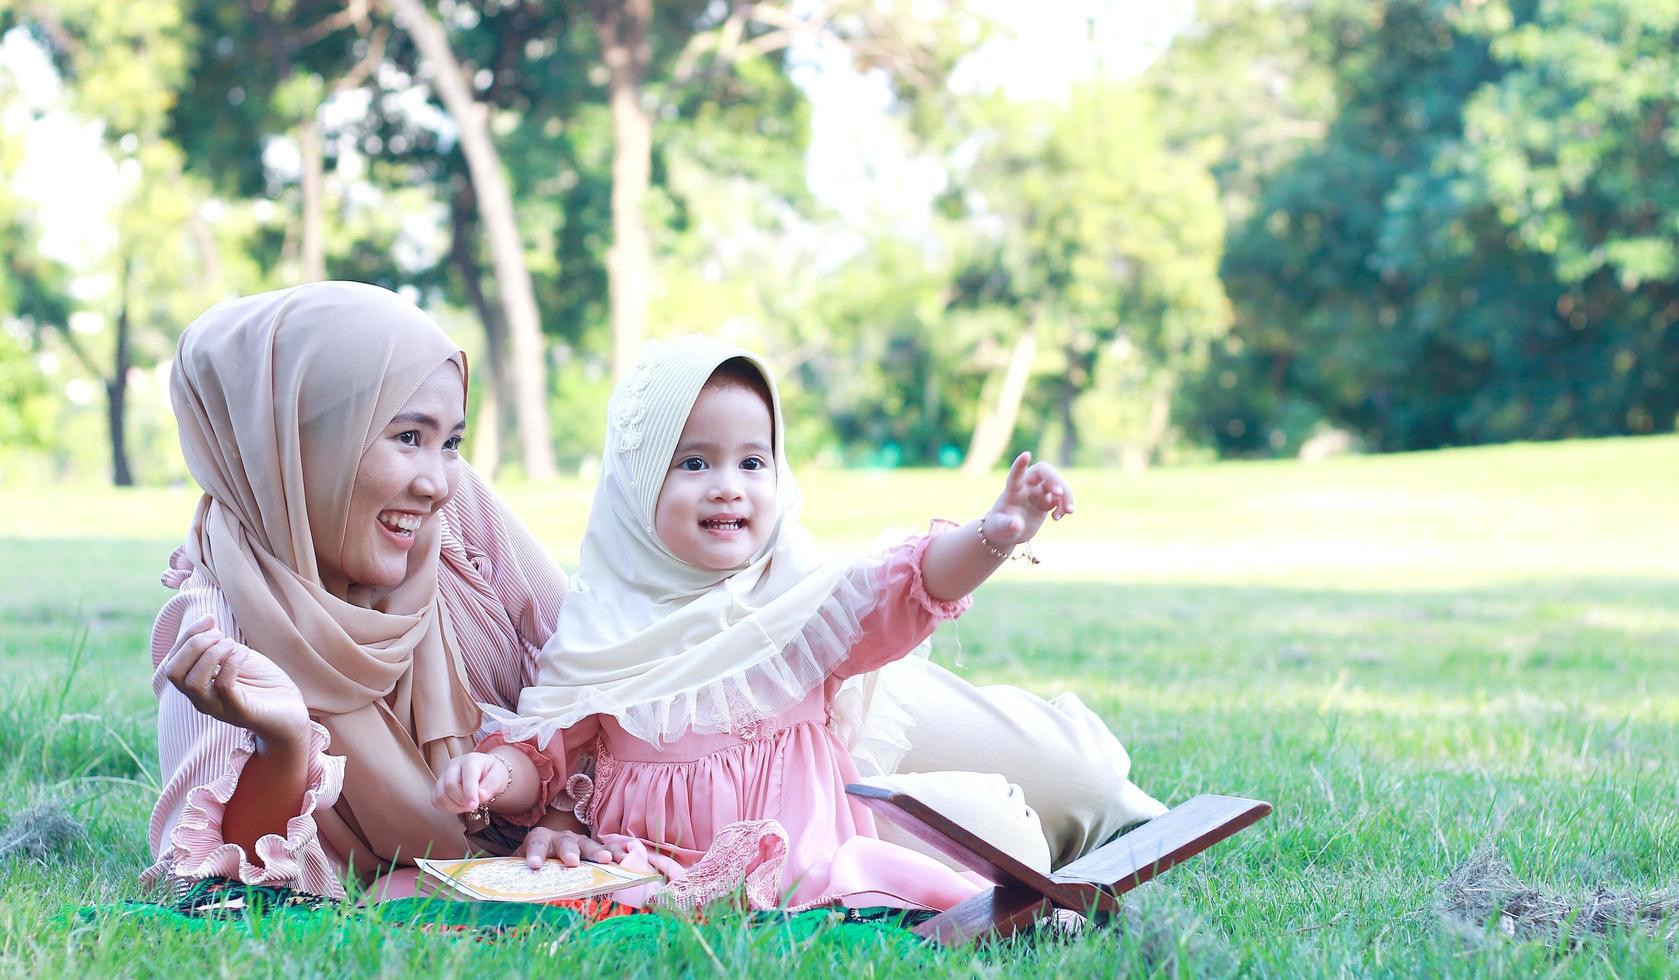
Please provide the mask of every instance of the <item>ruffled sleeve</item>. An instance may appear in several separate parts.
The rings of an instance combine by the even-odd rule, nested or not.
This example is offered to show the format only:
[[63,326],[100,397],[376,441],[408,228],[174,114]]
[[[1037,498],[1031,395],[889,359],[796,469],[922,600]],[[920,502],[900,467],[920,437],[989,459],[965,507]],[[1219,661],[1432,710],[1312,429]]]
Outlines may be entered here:
[[948,601],[937,600],[927,592],[923,578],[922,562],[926,549],[936,535],[957,526],[952,521],[934,520],[928,534],[906,541],[887,550],[882,557],[880,566],[871,576],[877,600],[872,610],[862,621],[862,631],[846,659],[834,672],[835,677],[844,678],[875,670],[906,655],[917,645],[929,637],[940,622],[958,617],[973,605],[971,595]]
[[181,591],[167,602],[154,625],[152,638],[153,688],[158,700],[158,748],[165,785],[151,817],[149,839],[155,862],[142,874],[142,883],[154,884],[169,878],[229,877],[246,883],[288,887],[331,897],[343,897],[337,861],[326,851],[313,814],[337,801],[343,782],[344,758],[328,754],[329,736],[324,728],[311,722],[306,787],[298,812],[288,817],[284,835],[268,834],[256,841],[254,857],[221,836],[225,807],[236,791],[241,773],[257,748],[252,733],[201,714],[164,676],[160,667],[183,627],[212,612],[224,633],[242,642],[231,612],[219,590],[172,558],[171,572],[179,577]]
[[[503,733],[497,732],[486,737],[476,746],[476,751],[486,753],[500,746],[510,746],[527,757],[535,768],[538,780],[538,790],[535,802],[527,812],[514,814],[496,814],[497,818],[520,827],[531,827],[541,820],[557,796],[565,792],[568,782],[562,777],[565,771],[563,758],[556,760],[530,742],[509,741]],[[551,747],[563,751],[560,741],[551,742]]]

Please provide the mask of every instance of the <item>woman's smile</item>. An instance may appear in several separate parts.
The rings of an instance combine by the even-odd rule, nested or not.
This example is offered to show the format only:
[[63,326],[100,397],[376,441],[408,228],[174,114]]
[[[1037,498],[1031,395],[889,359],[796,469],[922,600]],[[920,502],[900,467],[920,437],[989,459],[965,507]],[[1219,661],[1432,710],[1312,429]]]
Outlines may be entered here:
[[385,510],[378,515],[376,521],[389,540],[405,551],[411,547],[415,539],[415,534],[424,524],[428,515],[411,511]]

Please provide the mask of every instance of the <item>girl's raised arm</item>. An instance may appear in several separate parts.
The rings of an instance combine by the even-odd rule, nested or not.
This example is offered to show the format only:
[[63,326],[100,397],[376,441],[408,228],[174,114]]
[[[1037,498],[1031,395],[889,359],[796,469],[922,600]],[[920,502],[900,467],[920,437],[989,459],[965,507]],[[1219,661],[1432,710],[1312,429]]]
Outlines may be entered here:
[[989,512],[980,518],[937,536],[924,551],[922,570],[924,586],[931,597],[941,601],[956,600],[978,588],[1010,556],[1014,547],[1034,537],[1047,516],[1058,520],[1074,512],[1072,493],[1063,478],[1049,462],[1031,463],[1031,454],[1025,451],[1012,462],[1003,490]]

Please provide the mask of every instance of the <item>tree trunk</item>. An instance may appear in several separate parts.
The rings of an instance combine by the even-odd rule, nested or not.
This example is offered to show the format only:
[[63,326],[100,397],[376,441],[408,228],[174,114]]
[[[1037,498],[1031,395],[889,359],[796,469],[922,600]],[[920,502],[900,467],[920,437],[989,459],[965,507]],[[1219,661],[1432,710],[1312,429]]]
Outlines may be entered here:
[[472,463],[482,473],[492,478],[498,473],[502,456],[502,437],[508,426],[505,394],[508,389],[505,325],[499,310],[484,291],[482,270],[472,248],[475,226],[472,217],[474,206],[470,184],[460,181],[451,204],[452,216],[451,260],[462,280],[466,294],[484,329],[486,342],[484,364],[474,365],[479,391],[478,416],[472,423],[473,444]]
[[544,481],[555,477],[556,467],[547,416],[547,359],[531,276],[524,260],[510,186],[489,131],[487,110],[471,96],[461,67],[440,24],[430,16],[421,0],[385,0],[420,52],[443,103],[459,129],[460,144],[472,182],[479,217],[490,243],[496,282],[510,341],[513,405],[517,419],[525,477]]
[[1169,427],[1171,403],[1175,385],[1169,383],[1161,383],[1156,385],[1151,402],[1149,417],[1140,443],[1122,450],[1122,467],[1129,475],[1140,476],[1155,460]]
[[125,487],[133,486],[134,482],[127,451],[125,433],[125,408],[127,377],[131,357],[129,348],[130,318],[129,286],[130,262],[125,258],[121,275],[118,313],[115,330],[115,347],[112,374],[105,382],[112,463],[112,477],[114,486]]
[[1091,382],[1097,356],[1096,351],[1081,351],[1076,344],[1075,339],[1070,337],[1065,346],[1066,369],[1060,381],[1057,399],[1057,412],[1062,430],[1062,436],[1057,463],[1064,468],[1073,465],[1079,449],[1079,434],[1074,410],[1077,399]]
[[313,282],[325,279],[324,256],[323,151],[314,112],[309,112],[300,122],[296,131],[300,155],[301,225],[300,264],[300,282]]
[[975,429],[961,472],[963,476],[977,476],[994,468],[1007,448],[1012,436],[1029,378],[1031,365],[1036,353],[1035,324],[1029,324],[1017,339],[1010,361],[1000,383],[986,385],[987,392],[997,390],[995,403],[988,410],[982,406],[982,415]]
[[645,202],[651,178],[651,118],[643,103],[643,87],[651,50],[649,40],[653,0],[594,0],[591,7],[604,63],[608,69],[608,91],[613,125],[612,242],[607,259],[613,340],[614,376],[621,378],[630,371],[645,335],[651,283],[651,244],[645,216]]

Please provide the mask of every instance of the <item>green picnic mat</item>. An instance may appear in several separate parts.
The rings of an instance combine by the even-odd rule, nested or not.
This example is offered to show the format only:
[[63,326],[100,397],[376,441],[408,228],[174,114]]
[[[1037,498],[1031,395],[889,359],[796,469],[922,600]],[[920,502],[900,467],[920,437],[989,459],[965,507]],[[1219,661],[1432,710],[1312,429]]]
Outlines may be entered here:
[[113,918],[141,921],[157,927],[211,932],[231,929],[255,934],[328,929],[334,921],[358,921],[482,941],[515,941],[528,937],[582,944],[615,954],[652,954],[698,929],[709,931],[745,928],[777,930],[786,942],[847,946],[867,945],[893,955],[914,956],[925,944],[908,929],[933,913],[892,909],[822,909],[794,913],[729,911],[697,920],[666,914],[630,912],[601,900],[585,910],[562,906],[516,903],[450,901],[431,897],[400,898],[364,908],[282,888],[245,885],[228,879],[198,880],[177,898],[163,902],[128,901],[77,908],[67,915],[74,924],[91,925]]

